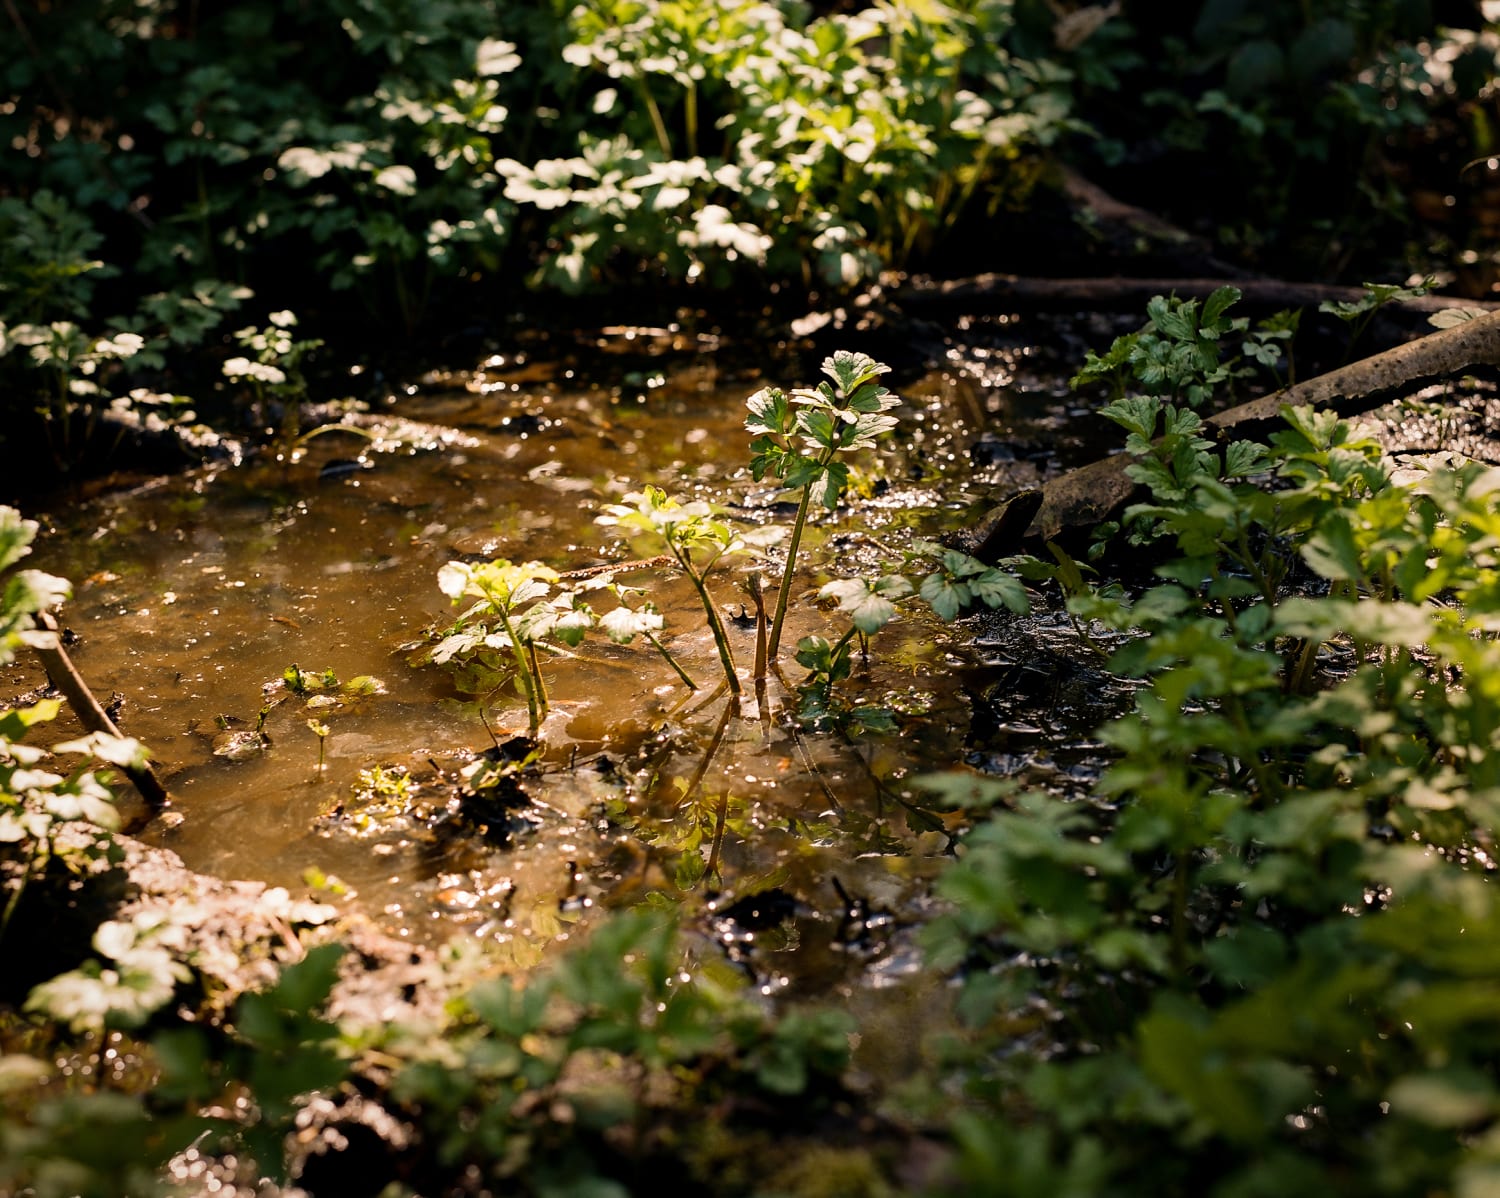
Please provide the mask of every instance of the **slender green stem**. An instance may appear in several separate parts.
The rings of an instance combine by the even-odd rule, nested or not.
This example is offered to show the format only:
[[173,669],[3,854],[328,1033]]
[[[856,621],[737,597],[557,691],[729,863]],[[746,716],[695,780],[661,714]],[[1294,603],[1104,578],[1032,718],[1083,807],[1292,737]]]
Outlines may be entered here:
[[788,547],[785,566],[777,598],[776,610],[767,647],[768,662],[776,662],[783,625],[787,609],[796,559],[811,500],[811,487],[809,483],[803,490]]
[[530,663],[505,609],[497,603],[496,608],[511,647],[527,702],[530,730],[533,735],[538,731],[545,709],[539,709],[537,689],[534,682]]
[[669,159],[673,157],[670,143],[670,139],[660,110],[645,80],[640,79],[640,93],[646,106],[656,134],[660,148],[664,156]]
[[541,711],[545,715],[550,706],[545,683],[539,664],[535,641],[527,641],[527,657],[530,667],[530,675],[534,682],[538,695]]
[[698,690],[698,686],[686,672],[658,638],[647,630],[644,634],[649,642],[661,655],[676,673],[683,683],[691,690]]
[[737,698],[742,692],[726,630],[702,578],[685,561],[684,568],[699,595],[711,633],[714,637],[731,694]]

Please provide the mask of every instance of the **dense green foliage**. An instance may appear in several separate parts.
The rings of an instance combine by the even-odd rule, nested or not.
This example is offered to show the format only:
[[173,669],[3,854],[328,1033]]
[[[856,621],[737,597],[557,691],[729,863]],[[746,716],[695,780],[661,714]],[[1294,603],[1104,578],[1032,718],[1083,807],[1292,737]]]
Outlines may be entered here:
[[[1009,780],[962,774],[930,780],[933,791],[975,810],[976,824],[936,887],[950,905],[924,932],[930,966],[954,976],[959,1030],[944,1032],[934,1071],[914,1078],[888,1112],[951,1141],[954,1161],[928,1183],[939,1192],[1180,1194],[1485,1193],[1496,1168],[1490,1133],[1500,1112],[1491,927],[1500,660],[1496,660],[1500,472],[1456,459],[1394,462],[1335,418],[1292,408],[1267,443],[1206,441],[1200,415],[1169,397],[1220,369],[1203,329],[1235,330],[1226,294],[1200,308],[1154,302],[1151,324],[1093,361],[1127,367],[1144,344],[1188,347],[1160,371],[1148,347],[1103,413],[1126,431],[1132,475],[1151,491],[1115,534],[1155,555],[1154,584],[1094,582],[1059,549],[1056,566],[1024,565],[1033,580],[1060,584],[1081,645],[1138,687],[1132,708],[1100,731],[1113,759],[1086,798],[1024,792]],[[0,1166],[45,1194],[146,1192],[152,1171],[206,1130],[275,1170],[303,1094],[379,1086],[413,1127],[400,1171],[416,1185],[469,1166],[538,1194],[584,1184],[615,1194],[644,1160],[719,1185],[727,1142],[694,1112],[764,1092],[826,1102],[846,1064],[848,1023],[831,1014],[769,1015],[741,998],[725,973],[659,922],[613,920],[533,981],[481,980],[483,960],[459,956],[446,967],[459,998],[442,1027],[376,1029],[320,1016],[338,955],[324,948],[202,1027],[159,1022],[145,1051],[158,1080],[147,1095],[46,1093],[23,1057],[0,1058],[0,1078],[25,1114],[0,1128]],[[91,961],[34,989],[27,1006],[83,1034],[141,1025],[198,975],[191,945],[164,923],[102,925]],[[855,628],[873,634],[907,592],[884,577],[831,584]],[[18,810],[53,811],[58,779],[8,783]],[[237,1084],[257,1098],[232,1120],[203,1106]],[[840,1158],[874,1192],[893,1157]],[[85,1118],[120,1132],[80,1153],[76,1129]],[[17,627],[37,600],[31,587],[6,592]],[[11,839],[35,854],[49,834],[26,822]],[[970,576],[955,561],[932,576],[954,589]]]
[[[1457,30],[1428,54],[1435,18],[1421,0],[1315,5],[1204,0],[1187,21],[1147,3],[1071,11],[1022,0],[827,5],[596,0],[588,5],[265,0],[219,7],[150,0],[0,9],[12,53],[0,60],[0,376],[9,436],[38,410],[59,469],[107,413],[159,421],[226,388],[291,444],[309,388],[292,300],[321,335],[357,325],[412,330],[471,296],[669,284],[696,290],[849,289],[1028,195],[1042,154],[1066,147],[1191,204],[1220,237],[1262,261],[1308,252],[1337,265],[1405,214],[1388,163],[1436,110],[1473,158],[1492,153],[1493,37]],[[1107,407],[1150,494],[1096,550],[1097,576],[1065,554],[1024,565],[1032,582],[1061,593],[1084,653],[1136,688],[1132,708],[1101,730],[1111,764],[1085,796],[1065,798],[966,773],[930,782],[975,822],[936,887],[948,905],[925,931],[929,966],[951,976],[959,1018],[934,1068],[882,1104],[884,1123],[952,1149],[929,1190],[995,1194],[1488,1194],[1500,1179],[1500,1035],[1493,882],[1500,708],[1500,473],[1459,460],[1393,461],[1336,419],[1292,409],[1267,443],[1210,443],[1196,407],[1224,394],[1253,362],[1288,371],[1292,316],[1250,327],[1222,291],[1204,302],[1152,301],[1147,327],[1084,362],[1076,383],[1111,386]],[[317,945],[269,987],[225,1000],[208,964],[171,920],[101,922],[83,963],[35,986],[0,1031],[25,1027],[40,1051],[0,1056],[0,1185],[51,1196],[149,1194],[191,1144],[251,1157],[271,1177],[298,1163],[292,1132],[313,1094],[387,1104],[409,1137],[387,1163],[399,1193],[492,1185],[532,1194],[617,1194],[680,1182],[730,1193],[799,1192],[819,1179],[725,1171],[747,1144],[812,1158],[813,1115],[848,1110],[849,1019],[835,1011],[775,1011],[668,923],[627,914],[521,984],[462,954],[440,970],[453,997],[440,1021],[420,1028],[369,1026],[327,1015],[341,949]],[[58,711],[47,701],[0,715],[0,941],[29,893],[107,870],[118,854],[105,765],[138,760],[140,745],[95,736],[53,749],[86,762],[65,771],[27,740]],[[975,601],[1020,612],[1042,595],[960,553],[922,544],[898,568],[822,588],[848,629],[800,642],[802,731],[857,736],[889,726],[860,696],[851,656],[912,596],[950,620]],[[436,648],[484,698],[515,684],[537,729],[547,711],[536,646],[573,640],[597,621],[584,596],[534,563],[449,566],[440,585],[469,606]],[[782,481],[808,513],[840,501],[844,450],[868,448],[890,427],[878,363],[851,354],[820,388],[752,397],[753,474]],[[606,516],[664,542],[696,584],[713,631],[709,568],[748,543],[710,507],[643,490]],[[0,660],[39,634],[31,617],[67,593],[61,579],[18,571],[0,594]],[[62,1076],[47,1061],[131,1031],[140,1074],[119,1089]],[[838,1160],[851,1192],[889,1192],[902,1164],[898,1136]],[[602,584],[619,604],[596,622],[615,640],[655,639],[662,616],[635,591]],[[0,568],[17,564],[34,529],[0,508]],[[728,687],[738,669],[716,632]]]
[[[222,345],[224,320],[246,304],[263,313],[290,308],[353,355],[373,329],[412,332],[475,307],[514,312],[524,286],[560,293],[643,287],[684,297],[835,294],[868,282],[880,269],[922,262],[955,232],[990,265],[1004,267],[1013,247],[985,235],[989,219],[1028,203],[1054,154],[1144,169],[1118,178],[1153,203],[1270,262],[1365,263],[1408,212],[1388,162],[1437,115],[1470,166],[1491,152],[1493,36],[1439,28],[1423,0],[1319,6],[1204,0],[1191,24],[1165,32],[1155,5],[1063,8],[1030,0],[934,0],[854,6],[763,0],[710,4],[633,0],[496,5],[484,0],[423,4],[354,0],[312,5],[275,0],[208,8],[167,0],[91,0],[87,5],[8,6],[0,21],[13,52],[0,61],[0,141],[9,153],[0,191],[0,378],[12,416],[41,412],[57,469],[75,465],[104,415],[155,425],[244,403],[258,428],[276,427],[298,395],[268,394],[258,374],[194,364],[185,348]],[[1431,249],[1483,271],[1471,233],[1449,228]]]
[[[1133,592],[1091,586],[1062,558],[1069,608],[1084,635],[1113,647],[1108,669],[1142,684],[1132,711],[1102,730],[1116,757],[1085,803],[1020,793],[1000,780],[949,788],[1002,806],[968,838],[966,856],[940,883],[956,910],[930,932],[931,949],[965,977],[961,1008],[975,1030],[958,1061],[987,1045],[981,1068],[960,1067],[981,1107],[956,1124],[968,1178],[993,1193],[1075,1192],[1264,1194],[1486,1192],[1495,1167],[1487,1134],[1496,1110],[1496,1028],[1488,1000],[1495,759],[1496,470],[1452,459],[1396,464],[1334,417],[1290,408],[1269,443],[1209,443],[1196,412],[1135,392],[1103,410],[1128,432],[1133,475],[1153,496],[1126,514],[1129,539],[1165,551],[1156,586]],[[1019,1035],[1042,1052],[998,1055]]]
[[[1076,112],[1099,133],[1088,151],[1102,177],[1155,210],[1172,212],[1184,225],[1209,233],[1219,245],[1277,273],[1326,278],[1352,268],[1376,274],[1373,254],[1403,246],[1415,260],[1436,267],[1464,262],[1493,270],[1493,245],[1471,209],[1485,185],[1480,161],[1497,150],[1494,86],[1497,44],[1476,4],[1404,0],[1353,0],[1332,4],[1219,0],[1174,7],[1126,0],[1122,25],[1111,21],[1081,47]],[[1423,224],[1413,222],[1412,191],[1435,190],[1437,203],[1420,205]]]

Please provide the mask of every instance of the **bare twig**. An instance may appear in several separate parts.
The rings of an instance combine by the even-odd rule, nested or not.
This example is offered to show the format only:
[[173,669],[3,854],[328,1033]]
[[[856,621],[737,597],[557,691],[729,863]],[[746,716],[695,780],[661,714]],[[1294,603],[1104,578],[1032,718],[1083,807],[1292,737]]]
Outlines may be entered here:
[[[62,644],[59,626],[50,613],[42,612],[36,618],[38,626],[50,636],[32,644],[53,684],[63,693],[85,730],[120,737],[120,731],[80,675]],[[159,811],[168,804],[168,794],[150,764],[140,767],[120,766],[152,811]]]

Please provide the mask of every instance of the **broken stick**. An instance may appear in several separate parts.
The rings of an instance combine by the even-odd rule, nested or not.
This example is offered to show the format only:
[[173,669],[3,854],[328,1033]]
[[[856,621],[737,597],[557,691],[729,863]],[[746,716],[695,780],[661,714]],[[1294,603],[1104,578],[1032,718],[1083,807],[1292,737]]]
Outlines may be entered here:
[[[1277,426],[1282,406],[1308,406],[1333,410],[1348,419],[1424,388],[1481,367],[1500,368],[1500,312],[1491,312],[1206,418],[1209,434],[1224,438],[1232,430],[1236,437],[1257,437]],[[1025,548],[1035,548],[1070,532],[1084,532],[1117,515],[1139,491],[1125,472],[1132,458],[1122,453],[1061,474],[1044,485],[1039,503],[1028,497],[1025,505],[1035,504],[1033,519],[1020,530],[1009,500],[991,509],[976,528],[974,556],[991,562]]]
[[[32,641],[32,646],[42,662],[53,685],[61,691],[86,731],[121,736],[121,732],[101,705],[77,670],[63,646],[58,623],[50,613],[41,612],[36,615],[37,625],[50,636]],[[168,794],[150,764],[140,767],[120,766],[152,811],[159,811],[168,804]]]

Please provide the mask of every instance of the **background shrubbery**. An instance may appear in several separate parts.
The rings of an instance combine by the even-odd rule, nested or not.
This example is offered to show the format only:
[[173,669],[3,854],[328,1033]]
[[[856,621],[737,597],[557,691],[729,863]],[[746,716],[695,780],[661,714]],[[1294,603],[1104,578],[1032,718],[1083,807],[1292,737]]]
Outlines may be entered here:
[[[790,308],[867,284],[883,267],[938,265],[1037,269],[1039,237],[1016,234],[1018,212],[1060,203],[1043,185],[1051,161],[1074,158],[1107,181],[1271,270],[1321,274],[1386,266],[1407,249],[1410,192],[1439,220],[1422,247],[1481,285],[1492,275],[1485,220],[1442,194],[1477,190],[1487,169],[1460,173],[1492,151],[1494,37],[1447,26],[1423,0],[1357,0],[1316,7],[1207,0],[1171,17],[1153,5],[1068,6],[1032,0],[968,0],[809,4],[785,0],[540,2],[341,0],[200,6],[169,0],[7,5],[0,75],[0,368],[13,439],[31,437],[39,408],[57,469],[70,469],[102,412],[171,413],[182,390],[204,405],[223,384],[213,361],[195,368],[183,349],[227,342],[223,321],[245,303],[264,313],[289,308],[348,353],[430,342],[433,331],[525,309],[536,294],[646,293],[666,312],[685,301],[753,309],[775,294]],[[1444,148],[1433,162],[1419,131],[1437,126]],[[1418,170],[1435,173],[1438,201],[1411,181]],[[128,354],[111,352],[123,332],[145,339]],[[1480,25],[1466,4],[1442,19]]]

